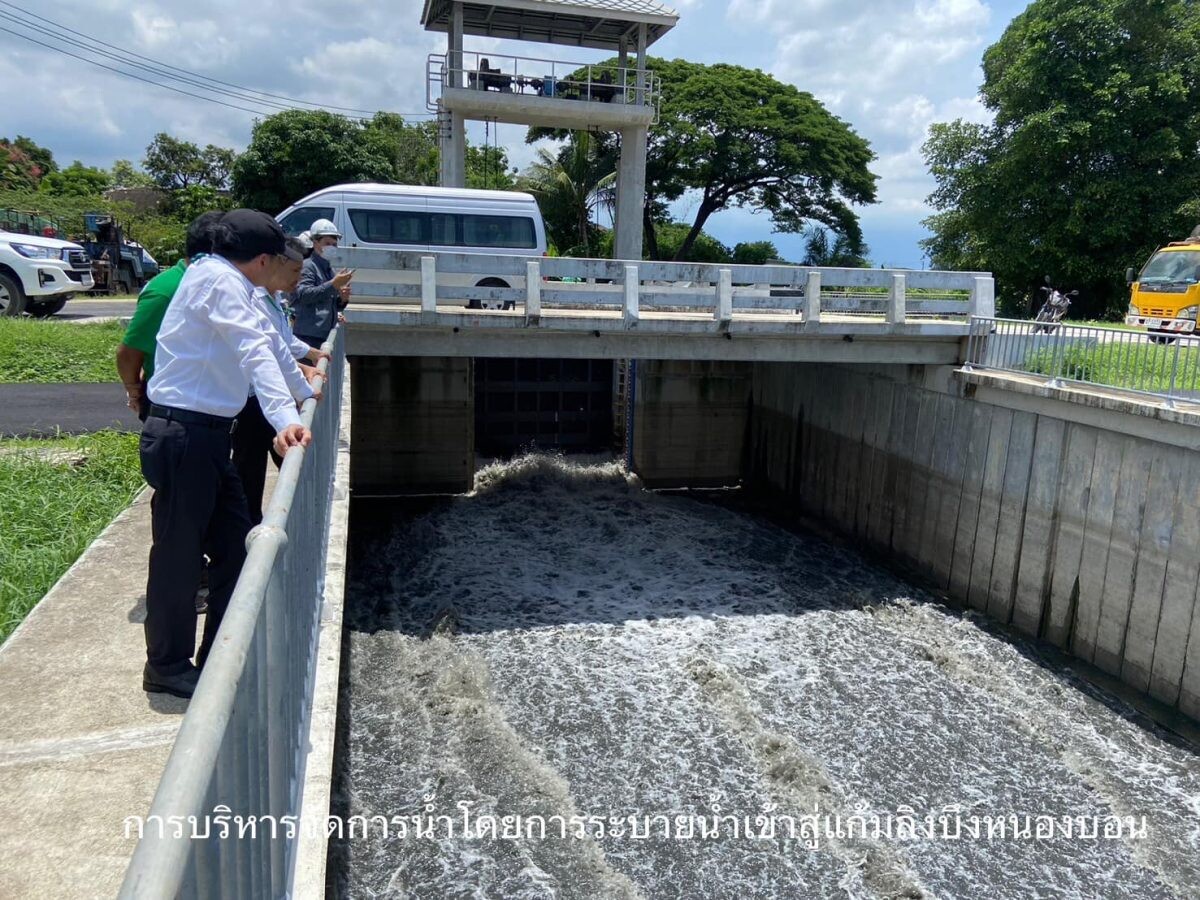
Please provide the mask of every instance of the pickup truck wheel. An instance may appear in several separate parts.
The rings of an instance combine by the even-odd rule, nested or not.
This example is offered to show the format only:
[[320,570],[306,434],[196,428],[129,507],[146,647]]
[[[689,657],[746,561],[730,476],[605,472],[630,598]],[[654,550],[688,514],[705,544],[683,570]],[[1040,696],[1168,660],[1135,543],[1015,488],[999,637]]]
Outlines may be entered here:
[[1155,334],[1153,333],[1149,335],[1151,342],[1158,344],[1170,344],[1175,342],[1178,339],[1174,336],[1162,334]]
[[34,300],[30,299],[27,303],[25,311],[30,315],[37,318],[45,318],[55,315],[63,309],[68,299],[65,295],[47,300]]
[[0,316],[20,316],[25,310],[26,300],[21,287],[14,279],[0,272]]

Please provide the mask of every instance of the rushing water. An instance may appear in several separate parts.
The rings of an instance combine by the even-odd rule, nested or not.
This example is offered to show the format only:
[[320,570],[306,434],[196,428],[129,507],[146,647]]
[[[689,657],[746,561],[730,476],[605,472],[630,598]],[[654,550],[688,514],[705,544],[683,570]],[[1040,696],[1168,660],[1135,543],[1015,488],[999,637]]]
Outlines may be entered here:
[[[334,847],[333,864],[340,896],[418,898],[990,898],[1200,898],[1200,763],[1196,754],[1163,736],[1116,703],[930,598],[846,549],[715,504],[643,491],[614,464],[581,466],[543,455],[481,470],[474,494],[409,510],[374,530],[357,525],[348,612],[348,676],[343,698],[348,724],[338,778],[342,814],[406,818],[409,835],[376,829]],[[957,804],[963,817],[1056,816],[1056,837],[944,838],[940,830],[900,833],[905,806],[921,821]],[[1146,836],[1100,839],[1062,836],[1062,817],[1147,816]],[[821,832],[815,850],[788,836],[784,819],[813,813],[865,817],[869,833]],[[464,809],[474,829],[488,815],[549,822],[547,836],[463,836]],[[700,837],[698,820],[729,815],[776,824],[776,837],[738,832],[723,818],[716,836]],[[646,839],[599,820],[659,815]],[[413,817],[451,815],[426,837],[413,835]],[[894,829],[874,837],[874,821]]]

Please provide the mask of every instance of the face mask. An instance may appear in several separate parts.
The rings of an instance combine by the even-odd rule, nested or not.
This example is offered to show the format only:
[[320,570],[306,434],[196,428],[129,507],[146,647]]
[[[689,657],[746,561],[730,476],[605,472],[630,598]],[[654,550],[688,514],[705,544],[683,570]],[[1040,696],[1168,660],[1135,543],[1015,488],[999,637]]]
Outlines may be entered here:
[[320,251],[322,256],[326,255],[327,252],[332,249],[336,249],[337,245],[335,244],[333,245],[323,245]]

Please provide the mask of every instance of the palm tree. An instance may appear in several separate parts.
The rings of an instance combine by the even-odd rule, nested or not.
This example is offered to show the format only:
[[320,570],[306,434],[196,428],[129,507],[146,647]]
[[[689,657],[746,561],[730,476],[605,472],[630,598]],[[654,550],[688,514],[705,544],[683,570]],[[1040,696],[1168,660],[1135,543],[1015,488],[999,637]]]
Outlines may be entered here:
[[536,197],[556,243],[561,248],[578,248],[583,255],[591,255],[592,217],[601,206],[611,211],[615,198],[616,175],[610,162],[599,154],[597,144],[588,132],[573,132],[567,144],[556,154],[548,148],[539,148],[536,160],[522,177],[520,185]]

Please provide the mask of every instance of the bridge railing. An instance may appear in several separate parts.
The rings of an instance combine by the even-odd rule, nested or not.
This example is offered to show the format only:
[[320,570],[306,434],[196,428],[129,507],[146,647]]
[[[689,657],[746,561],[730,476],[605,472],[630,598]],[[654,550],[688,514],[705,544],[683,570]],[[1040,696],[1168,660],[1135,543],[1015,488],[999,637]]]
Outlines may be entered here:
[[336,329],[326,346],[333,358],[318,367],[324,372],[323,399],[306,401],[300,415],[314,436],[309,448],[294,448],[286,455],[262,524],[248,536],[248,554],[214,645],[178,733],[148,815],[126,819],[126,834],[135,829],[139,840],[119,894],[123,898],[224,897],[285,897],[300,827],[297,818],[306,754],[304,742],[311,705],[333,476],[337,452],[344,359],[341,329]]
[[355,267],[354,296],[369,302],[420,306],[425,313],[435,316],[439,306],[467,306],[488,309],[523,309],[528,318],[537,318],[546,308],[621,310],[627,320],[635,320],[643,312],[709,313],[718,321],[729,321],[735,313],[790,313],[815,323],[824,317],[871,316],[899,325],[910,318],[966,319],[971,315],[994,315],[994,283],[988,273],[769,265],[763,266],[536,257],[444,251],[411,251],[341,248],[333,258],[334,264]]
[[1164,335],[1122,329],[984,317],[972,317],[964,370],[998,371],[1037,378],[1044,385],[1056,387],[1071,383],[1104,388],[1165,400],[1169,407],[1179,401],[1200,402],[1200,337]]

